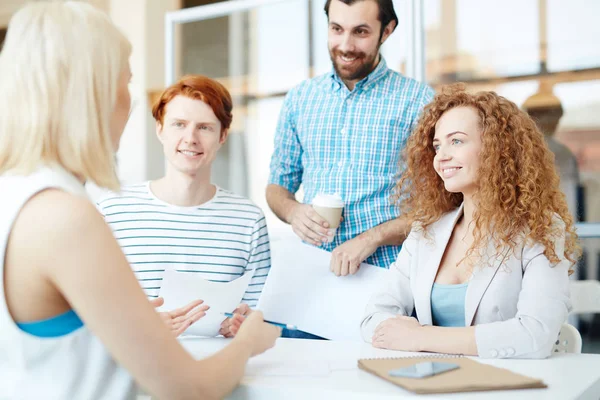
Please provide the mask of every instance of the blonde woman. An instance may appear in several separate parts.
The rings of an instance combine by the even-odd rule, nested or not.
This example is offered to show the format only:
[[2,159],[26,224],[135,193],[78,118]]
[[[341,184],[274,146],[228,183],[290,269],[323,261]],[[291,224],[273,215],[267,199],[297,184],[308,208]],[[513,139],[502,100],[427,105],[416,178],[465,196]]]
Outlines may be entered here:
[[72,2],[35,2],[24,7],[11,20],[0,61],[0,192],[3,196],[0,211],[0,350],[0,398],[49,399],[133,399],[137,391],[136,382],[156,397],[167,399],[198,398],[222,398],[234,388],[241,379],[248,358],[271,347],[280,331],[262,320],[260,312],[252,313],[242,325],[235,339],[223,350],[205,360],[195,361],[179,344],[145,297],[115,239],[92,203],[86,198],[83,183],[88,180],[108,189],[119,189],[114,166],[114,154],[129,113],[130,101],[128,89],[130,44],[103,13],[84,3]]

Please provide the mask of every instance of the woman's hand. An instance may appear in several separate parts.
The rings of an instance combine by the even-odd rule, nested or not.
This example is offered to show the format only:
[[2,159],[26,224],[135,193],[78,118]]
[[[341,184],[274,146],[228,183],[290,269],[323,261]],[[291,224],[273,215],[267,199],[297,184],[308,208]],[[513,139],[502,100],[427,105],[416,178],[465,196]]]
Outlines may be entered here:
[[241,326],[234,340],[242,342],[245,346],[249,346],[252,356],[260,354],[274,346],[276,340],[281,334],[281,329],[274,325],[264,322],[262,312],[257,310],[250,313]]
[[[206,315],[206,311],[210,308],[206,305],[202,305],[203,300],[196,300],[183,307],[166,312],[159,312],[160,317],[176,338],[190,326],[201,318]],[[159,297],[149,301],[156,308],[162,306],[164,303],[164,298]]]
[[227,338],[230,338],[235,336],[239,330],[240,327],[246,316],[248,316],[252,311],[247,304],[241,304],[233,311],[234,317],[225,319],[222,323],[219,333],[220,334]]
[[415,318],[404,316],[396,316],[380,323],[375,330],[372,340],[372,345],[378,348],[416,352],[423,351],[422,346],[422,341],[420,337],[423,328]]

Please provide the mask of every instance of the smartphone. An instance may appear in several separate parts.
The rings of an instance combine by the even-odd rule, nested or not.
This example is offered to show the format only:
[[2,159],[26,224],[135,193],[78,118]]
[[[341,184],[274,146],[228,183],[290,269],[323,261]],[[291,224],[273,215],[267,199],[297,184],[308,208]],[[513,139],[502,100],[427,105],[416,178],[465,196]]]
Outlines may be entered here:
[[422,362],[411,366],[388,371],[388,374],[393,377],[418,378],[423,378],[440,374],[446,372],[454,370],[459,368],[459,365],[450,363],[430,362]]

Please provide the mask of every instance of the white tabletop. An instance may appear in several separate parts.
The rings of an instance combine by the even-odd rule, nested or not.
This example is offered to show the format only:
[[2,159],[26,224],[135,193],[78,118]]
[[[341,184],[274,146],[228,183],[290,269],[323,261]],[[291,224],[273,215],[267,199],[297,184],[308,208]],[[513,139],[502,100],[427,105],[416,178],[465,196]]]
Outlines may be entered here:
[[[357,368],[358,358],[402,357],[419,354],[376,349],[365,343],[292,339],[279,338],[273,349],[250,360],[246,369],[246,375],[241,384],[231,395],[229,399],[283,399],[287,400],[346,399],[381,399],[418,396]],[[434,395],[427,395],[426,399],[463,399],[468,398],[506,399],[509,395],[511,399],[600,399],[600,355],[590,354],[557,354],[545,360],[477,360],[520,373],[541,379],[548,385],[548,389],[539,389]],[[203,358],[217,351],[227,344],[229,340],[220,338],[208,339],[181,338],[181,344],[196,358]]]

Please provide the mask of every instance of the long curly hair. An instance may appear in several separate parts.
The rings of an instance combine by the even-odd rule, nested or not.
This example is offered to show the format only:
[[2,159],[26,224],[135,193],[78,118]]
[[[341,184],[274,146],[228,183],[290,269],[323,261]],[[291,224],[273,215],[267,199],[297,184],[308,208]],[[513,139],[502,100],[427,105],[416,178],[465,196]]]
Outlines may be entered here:
[[[433,143],[436,123],[445,112],[456,107],[471,107],[478,112],[482,134],[482,146],[478,176],[478,189],[474,197],[478,206],[474,214],[473,229],[474,242],[463,260],[475,253],[480,253],[492,239],[498,254],[508,246],[512,251],[517,250],[517,243],[524,239],[531,243],[539,243],[545,247],[544,254],[553,265],[565,258],[574,265],[581,252],[574,229],[573,219],[568,210],[564,194],[559,190],[559,179],[554,164],[554,155],[549,149],[543,136],[532,119],[512,102],[494,92],[467,93],[463,84],[454,84],[445,87],[424,110],[417,127],[408,140],[402,162],[404,171],[395,188],[393,198],[399,205],[409,227],[426,230],[429,225],[438,220],[443,214],[455,209],[463,202],[463,193],[451,193],[445,189],[443,181],[432,167],[435,154]],[[556,238],[565,235],[564,254],[557,254],[554,245]],[[558,216],[565,225],[555,223]]]

